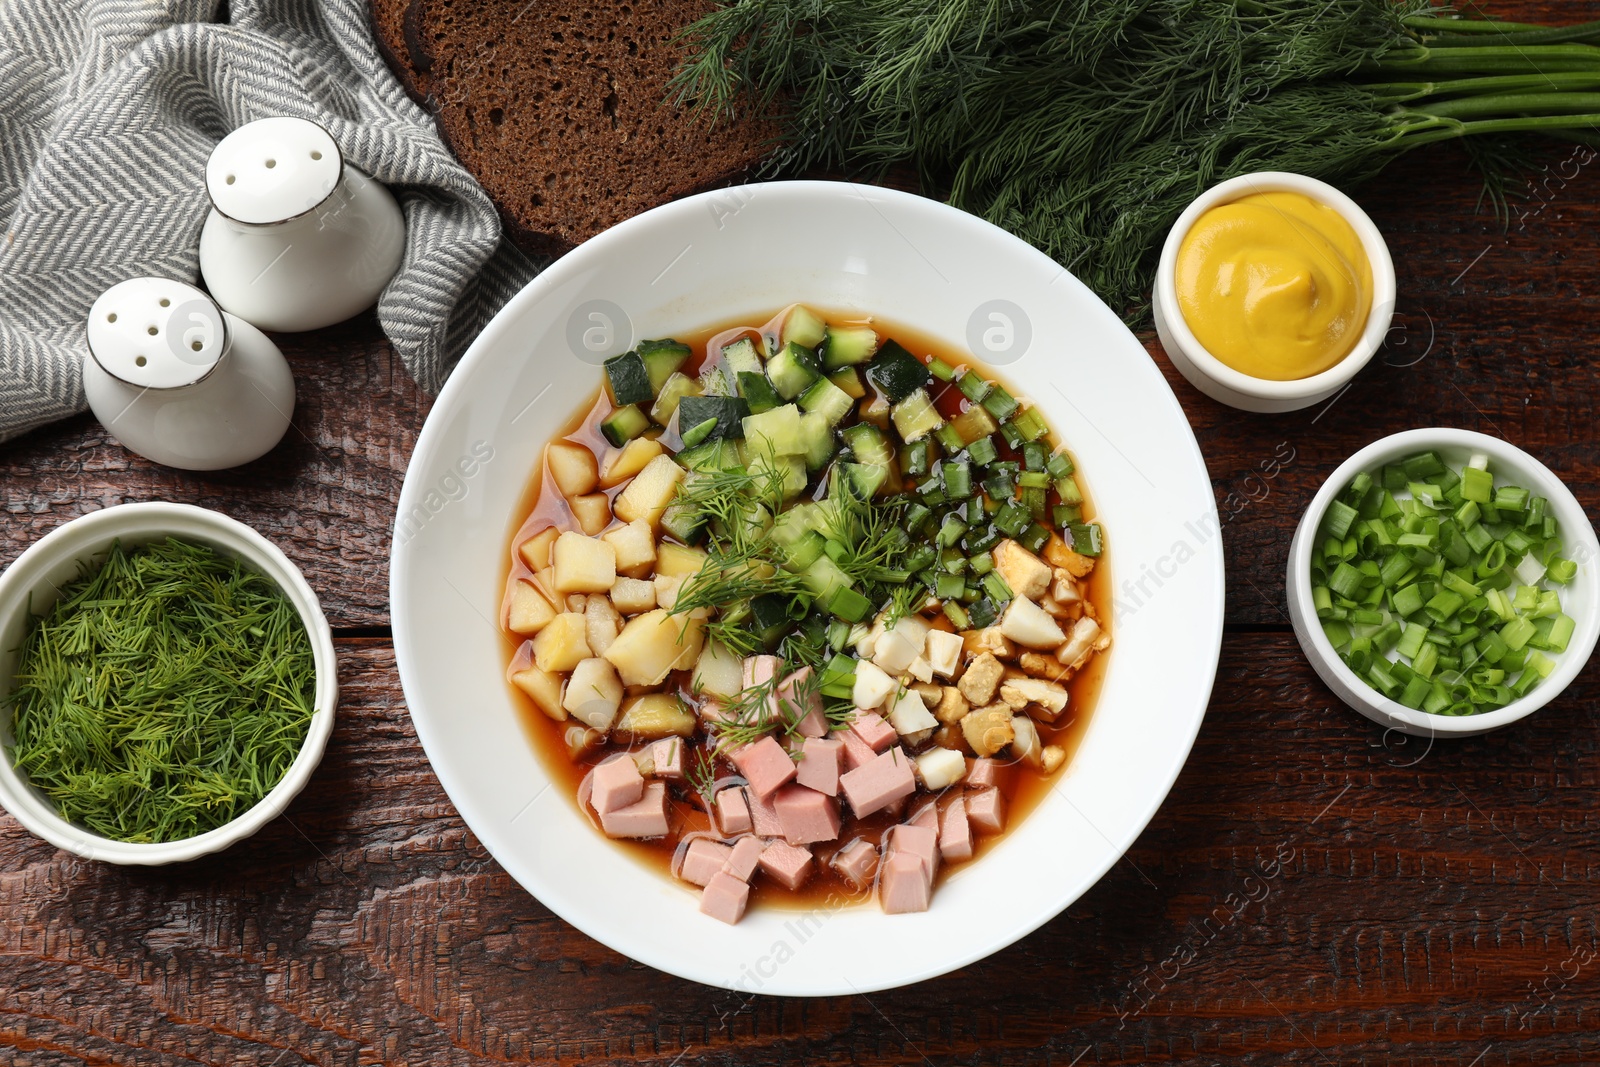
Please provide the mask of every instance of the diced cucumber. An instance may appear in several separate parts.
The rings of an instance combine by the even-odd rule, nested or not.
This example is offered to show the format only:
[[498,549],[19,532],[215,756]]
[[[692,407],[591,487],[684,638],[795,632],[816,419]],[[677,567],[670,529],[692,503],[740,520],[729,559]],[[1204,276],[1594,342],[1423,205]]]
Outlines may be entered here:
[[608,389],[614,403],[619,406],[641,404],[648,404],[653,400],[656,391],[652,384],[645,362],[637,351],[630,351],[606,360],[603,365],[607,378]]
[[738,375],[738,390],[749,404],[752,413],[762,413],[780,405],[782,401],[763,372],[740,371]]
[[851,580],[826,553],[818,556],[802,574],[802,580],[820,602],[827,605],[839,590],[851,588]]
[[866,390],[855,367],[846,367],[833,372],[828,375],[828,379],[853,399],[858,400],[866,396]]
[[[694,508],[685,506],[675,501],[664,510],[661,520],[662,530],[686,545],[693,545],[704,536],[705,515]],[[686,480],[685,485],[695,476],[690,474]]]
[[878,339],[875,331],[869,326],[828,328],[826,340],[821,351],[825,368],[830,371],[867,362],[878,349]]
[[854,400],[840,388],[826,378],[818,378],[799,396],[799,405],[805,412],[814,412],[823,416],[830,427],[836,425],[849,414],[854,405]]
[[735,442],[717,439],[706,441],[693,447],[684,449],[675,456],[676,461],[682,466],[691,471],[716,471],[743,466]]
[[892,461],[894,453],[883,434],[877,427],[864,423],[858,423],[843,430],[842,435],[845,442],[850,448],[857,462],[865,465],[886,466]]
[[763,594],[752,599],[750,625],[762,643],[769,646],[777,642],[790,627],[789,602],[787,598],[773,594]]
[[781,494],[786,501],[795,498],[804,490],[808,480],[807,472],[803,460],[797,456],[779,456],[775,457],[764,454],[759,454],[752,457],[749,467],[752,474],[759,476],[770,470],[777,470],[781,476]]
[[820,367],[812,350],[793,342],[788,342],[767,363],[767,374],[778,394],[785,400],[793,400],[820,376]]
[[775,455],[802,455],[805,450],[801,429],[801,412],[795,404],[785,404],[768,411],[747,416],[743,421],[744,435],[752,450],[765,452]]
[[642,340],[636,350],[647,372],[652,394],[658,392],[673,373],[679,370],[691,354],[688,346],[673,339]]
[[797,572],[804,571],[824,552],[825,539],[822,534],[814,530],[806,530],[785,552],[786,564],[789,569]]
[[811,502],[804,502],[791,507],[780,514],[774,524],[771,533],[774,543],[781,549],[792,549],[810,534],[820,532],[824,517],[820,506]]
[[918,390],[926,387],[932,379],[926,366],[897,342],[891,339],[884,342],[866,369],[866,379],[883,394],[891,404],[899,404]]
[[737,439],[743,435],[743,420],[749,413],[749,406],[742,398],[714,396],[685,396],[679,404],[679,425],[681,434],[686,426],[697,431],[707,419],[715,422],[711,431],[698,440],[723,439]]
[[782,330],[782,341],[786,344],[793,342],[804,346],[809,349],[815,349],[828,334],[828,326],[818,315],[802,305],[795,305],[786,316]]
[[801,435],[804,446],[804,458],[808,470],[815,471],[824,468],[837,449],[832,426],[828,419],[819,412],[805,412],[801,417]]
[[636,405],[630,404],[618,408],[602,422],[601,427],[603,434],[612,445],[620,447],[641,434],[651,425],[649,417]]
[[865,596],[851,588],[837,589],[828,601],[827,607],[830,613],[851,623],[864,621],[871,612],[873,605]]
[[718,424],[718,420],[714,418],[709,418],[681,432],[682,445],[686,449],[691,449],[707,440],[715,430]]
[[943,420],[924,389],[915,390],[891,410],[891,420],[904,441],[910,442],[940,428],[943,424]]
[[702,394],[698,381],[679,372],[675,371],[662,386],[650,411],[651,418],[663,427],[669,423],[681,399],[685,396]]
[[733,385],[733,379],[720,367],[710,367],[702,371],[699,382],[703,394],[709,396],[732,396],[737,395]]
[[888,474],[888,468],[883,465],[845,462],[838,465],[835,469],[844,480],[846,485],[861,499],[870,499],[884,483]]
[[736,377],[740,374],[752,372],[758,374],[762,373],[762,364],[752,339],[747,335],[722,348],[722,359],[727,370]]
[[890,404],[881,396],[875,395],[861,402],[858,411],[858,416],[861,422],[873,425],[884,431],[888,430],[890,423]]
[[981,405],[975,404],[950,421],[953,431],[964,446],[993,434],[998,427],[993,417]]

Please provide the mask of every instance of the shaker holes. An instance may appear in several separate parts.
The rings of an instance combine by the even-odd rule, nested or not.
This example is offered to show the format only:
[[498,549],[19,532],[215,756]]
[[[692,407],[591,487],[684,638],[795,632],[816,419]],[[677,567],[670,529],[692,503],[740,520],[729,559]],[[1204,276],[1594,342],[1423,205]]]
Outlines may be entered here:
[[107,315],[106,321],[109,323],[115,323],[118,317],[116,313],[112,312]]
[[270,158],[265,161],[265,166],[269,169],[275,168],[276,164],[275,159],[270,159]]
[[318,150],[313,150],[310,154],[311,159],[316,160],[320,160],[322,157],[322,153]]
[[152,336],[156,336],[159,332],[158,327],[152,325],[147,328],[147,333]]
[[148,363],[146,356],[142,355],[138,355],[135,360],[136,366],[143,367]]

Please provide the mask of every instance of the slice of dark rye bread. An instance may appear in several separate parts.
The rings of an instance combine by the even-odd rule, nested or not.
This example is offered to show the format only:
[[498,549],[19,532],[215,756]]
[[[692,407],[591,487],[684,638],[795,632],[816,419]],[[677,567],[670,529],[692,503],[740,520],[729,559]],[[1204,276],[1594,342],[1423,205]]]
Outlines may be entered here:
[[558,255],[625,218],[687,194],[728,184],[744,176],[770,149],[780,130],[774,122],[747,118],[711,123],[664,104],[670,77],[682,57],[673,35],[714,6],[709,0],[638,0],[628,3],[585,0],[371,0],[379,49],[411,94],[435,111],[440,132],[454,153],[494,199],[512,241],[536,256]]

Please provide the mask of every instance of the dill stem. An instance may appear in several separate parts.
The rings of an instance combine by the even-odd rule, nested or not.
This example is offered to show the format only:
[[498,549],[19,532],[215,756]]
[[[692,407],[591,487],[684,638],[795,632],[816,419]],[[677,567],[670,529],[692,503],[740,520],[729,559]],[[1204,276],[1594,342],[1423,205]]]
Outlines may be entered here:
[[1522,46],[1586,41],[1600,36],[1600,20],[1563,27],[1546,27],[1538,25],[1489,21],[1444,19],[1426,16],[1413,16],[1402,19],[1403,24],[1412,29],[1432,34],[1455,35],[1429,38],[1429,45],[1435,47],[1454,47],[1471,46],[1486,37],[1498,37]]
[[1465,119],[1481,116],[1532,112],[1544,117],[1562,117],[1596,111],[1600,111],[1600,93],[1556,92],[1489,94],[1431,103],[1424,109],[1435,117]]
[[1389,103],[1407,103],[1428,99],[1466,95],[1474,96],[1527,91],[1600,89],[1600,70],[1546,74],[1522,74],[1421,81],[1376,82],[1364,84],[1363,88]]

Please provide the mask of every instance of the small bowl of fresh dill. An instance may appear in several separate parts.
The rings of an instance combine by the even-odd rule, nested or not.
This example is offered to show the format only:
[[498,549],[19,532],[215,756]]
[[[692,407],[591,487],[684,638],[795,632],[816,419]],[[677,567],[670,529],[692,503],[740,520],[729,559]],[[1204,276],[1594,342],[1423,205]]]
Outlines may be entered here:
[[293,563],[256,531],[214,511],[172,502],[114,506],[70,521],[34,543],[0,577],[0,804],[32,833],[78,856],[120,864],[155,865],[195,859],[233,845],[274,819],[309,780],[330,735],[338,693],[332,634],[313,591]]

